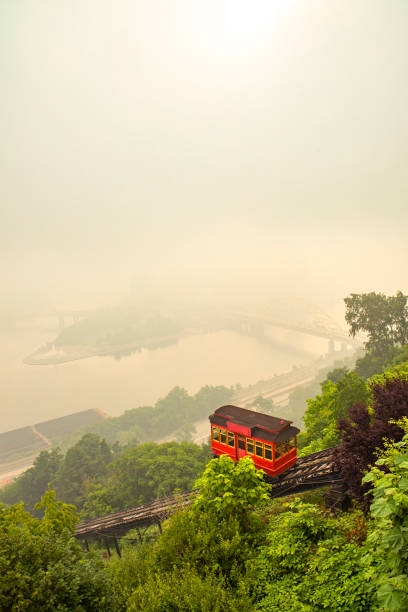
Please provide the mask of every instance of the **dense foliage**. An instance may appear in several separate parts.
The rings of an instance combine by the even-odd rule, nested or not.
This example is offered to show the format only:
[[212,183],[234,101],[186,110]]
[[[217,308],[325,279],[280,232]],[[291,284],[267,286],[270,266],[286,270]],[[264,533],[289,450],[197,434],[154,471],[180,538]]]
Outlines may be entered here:
[[[374,611],[372,591],[366,588],[366,548],[364,544],[369,526],[360,511],[344,513],[337,517],[330,514],[309,495],[310,502],[297,499],[287,502],[265,500],[266,489],[250,460],[244,460],[235,465],[228,457],[210,462],[200,480],[201,494],[189,508],[178,511],[164,525],[163,534],[154,546],[141,546],[136,549],[125,551],[122,560],[113,560],[110,565],[114,586],[126,610],[147,610],[152,612],[184,610],[188,611],[235,610],[261,611],[280,610],[284,612],[329,610],[336,611]],[[229,495],[234,482],[234,495]],[[267,504],[261,509],[258,504]]]
[[247,459],[236,464],[228,457],[211,460],[202,477],[196,484],[202,487],[199,495],[190,508],[178,511],[164,526],[163,533],[156,545],[148,551],[142,548],[139,555],[131,555],[112,567],[115,584],[120,583],[119,591],[127,594],[129,610],[198,610],[228,610],[232,612],[242,606],[251,610],[251,599],[243,582],[246,564],[262,540],[263,524],[253,507],[265,502],[268,486],[262,480],[252,461]]
[[197,477],[203,470],[209,458],[208,447],[201,447],[189,442],[170,442],[159,445],[152,443],[129,448],[121,453],[107,468],[105,478],[94,485],[88,492],[87,500],[81,514],[82,518],[87,519],[96,517],[110,512],[128,507],[142,504],[171,493],[176,489],[187,490],[192,488]]
[[357,500],[367,509],[370,500],[366,495],[368,487],[361,482],[365,472],[375,461],[378,450],[382,448],[386,439],[398,441],[403,436],[403,431],[396,423],[392,421],[408,415],[408,376],[404,371],[406,366],[397,368],[381,377],[377,377],[370,385],[372,399],[369,407],[362,403],[358,403],[350,408],[347,418],[343,418],[338,421],[338,426],[342,441],[334,454],[335,460],[342,472],[351,497]]
[[307,400],[307,408],[304,416],[305,430],[299,437],[299,443],[302,455],[335,446],[341,439],[337,427],[337,420],[346,416],[349,409],[355,403],[367,404],[369,397],[369,390],[364,380],[354,372],[348,372],[334,384],[330,378],[322,384],[322,393],[314,398]]
[[374,467],[365,476],[362,482],[372,487],[373,501],[370,511],[374,521],[374,528],[367,540],[367,554],[364,560],[367,567],[365,576],[372,592],[378,603],[380,609],[393,611],[408,610],[408,418],[399,421],[398,425],[404,430],[404,435],[401,441],[388,444],[381,454]]
[[365,538],[364,518],[357,513],[348,514],[335,518],[317,506],[297,500],[283,505],[283,512],[272,517],[269,523],[265,544],[260,547],[252,565],[249,577],[253,583],[253,590],[257,603],[256,610],[280,610],[286,612],[298,610],[311,611],[328,609],[334,611],[354,610],[363,612],[369,609],[370,596],[365,592],[365,580],[361,567],[361,540]]
[[99,555],[85,554],[80,546],[70,535],[77,519],[73,507],[55,501],[53,492],[48,490],[39,506],[45,513],[40,521],[24,511],[22,505],[6,507],[0,506],[0,609],[32,612],[57,610],[61,612],[115,610],[115,605],[110,577]]
[[72,447],[68,449],[53,480],[57,493],[59,498],[78,507],[82,507],[87,495],[87,491],[91,484],[106,476],[107,467],[113,458],[112,450],[105,440],[101,440],[96,434],[86,434]]

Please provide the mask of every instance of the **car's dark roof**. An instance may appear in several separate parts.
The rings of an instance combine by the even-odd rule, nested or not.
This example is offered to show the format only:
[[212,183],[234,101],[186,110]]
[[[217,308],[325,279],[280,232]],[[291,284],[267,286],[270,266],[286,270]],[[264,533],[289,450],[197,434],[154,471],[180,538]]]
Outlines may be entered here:
[[283,442],[295,437],[299,433],[299,429],[293,426],[288,426],[277,434],[266,430],[255,427],[251,429],[251,433],[252,437],[277,443]]
[[292,422],[287,420],[232,405],[226,405],[217,409],[211,417],[216,415],[223,418],[225,420],[244,425],[248,427],[258,427],[277,433],[291,424]]
[[228,421],[250,428],[251,432],[251,436],[273,442],[282,442],[294,437],[300,431],[295,427],[291,427],[292,422],[281,418],[261,413],[232,405],[227,405],[219,408],[209,417],[211,423],[226,427],[227,420]]

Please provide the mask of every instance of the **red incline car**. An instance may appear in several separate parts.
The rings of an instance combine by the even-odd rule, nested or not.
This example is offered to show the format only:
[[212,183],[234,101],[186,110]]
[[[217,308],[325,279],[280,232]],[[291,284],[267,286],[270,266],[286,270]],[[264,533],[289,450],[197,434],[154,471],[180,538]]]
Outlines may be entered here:
[[232,405],[219,407],[209,418],[211,425],[211,442],[214,457],[226,454],[236,461],[245,456],[249,456],[254,462],[256,467],[263,470],[266,474],[272,477],[277,476],[295,463],[297,458],[297,436],[299,429],[291,425],[293,421],[289,421]]

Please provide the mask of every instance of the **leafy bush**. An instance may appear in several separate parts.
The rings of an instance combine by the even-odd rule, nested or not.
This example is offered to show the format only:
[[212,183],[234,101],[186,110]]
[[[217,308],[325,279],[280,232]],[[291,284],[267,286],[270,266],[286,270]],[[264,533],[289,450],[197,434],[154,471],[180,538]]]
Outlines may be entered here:
[[296,501],[284,505],[285,511],[272,517],[270,521],[267,537],[267,545],[261,546],[249,572],[248,579],[257,602],[256,610],[278,610],[285,612],[326,610],[337,611],[353,610],[367,612],[370,608],[370,598],[365,591],[365,582],[361,567],[361,541],[365,536],[365,530],[361,528],[365,520],[358,514],[344,515],[337,519],[327,514],[316,506]]
[[193,505],[196,514],[202,512],[208,512],[218,518],[237,518],[245,528],[247,523],[250,510],[269,499],[268,492],[270,487],[263,479],[263,473],[256,469],[251,457],[245,457],[236,463],[228,455],[223,455],[209,462],[201,478],[197,480],[196,487],[200,490]]
[[225,586],[225,582],[222,577],[209,574],[203,578],[196,571],[187,566],[179,573],[165,574],[150,576],[147,582],[137,588],[129,599],[127,610],[131,611],[155,612],[236,612],[242,608],[249,612],[253,609],[248,595],[243,588],[238,588],[235,592]]
[[115,596],[117,604],[120,609],[126,609],[126,603],[134,591],[140,586],[146,583],[151,575],[155,574],[156,570],[154,563],[154,549],[151,544],[144,542],[143,544],[131,545],[126,545],[122,546],[121,558],[115,555],[111,557],[108,566],[112,581],[112,586]]
[[398,423],[405,433],[401,441],[387,444],[375,466],[364,477],[363,482],[372,487],[373,499],[370,509],[370,513],[374,520],[375,527],[367,540],[367,554],[364,560],[367,567],[366,578],[381,610],[392,611],[402,611],[408,609],[408,419],[406,418]]
[[174,515],[164,527],[163,535],[158,542],[156,552],[156,562],[161,571],[167,572],[176,566],[180,568],[187,563],[203,576],[207,574],[210,568],[213,573],[226,576],[229,582],[237,582],[239,573],[243,570],[246,560],[251,556],[251,550],[256,542],[262,527],[261,523],[253,511],[254,507],[267,500],[269,486],[263,481],[261,472],[256,469],[251,459],[245,458],[236,463],[229,457],[225,455],[209,462],[203,475],[195,484],[200,490],[191,507]]
[[254,524],[252,532],[242,533],[239,522],[236,518],[223,519],[215,520],[215,517],[203,512],[198,518],[192,510],[188,509],[175,514],[163,528],[163,534],[157,542],[154,559],[156,566],[161,573],[182,572],[187,565],[191,567],[204,578],[210,571],[218,576],[224,576],[230,584],[237,584],[244,569],[246,560],[251,557],[257,530]]

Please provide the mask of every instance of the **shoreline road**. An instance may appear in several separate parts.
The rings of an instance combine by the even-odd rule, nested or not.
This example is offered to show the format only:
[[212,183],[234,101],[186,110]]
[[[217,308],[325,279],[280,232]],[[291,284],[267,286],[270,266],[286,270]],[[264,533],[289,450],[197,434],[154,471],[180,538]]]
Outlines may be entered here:
[[10,482],[19,475],[28,469],[33,465],[34,461],[38,455],[38,453],[28,457],[22,458],[12,462],[4,464],[0,464],[0,488],[4,486]]

